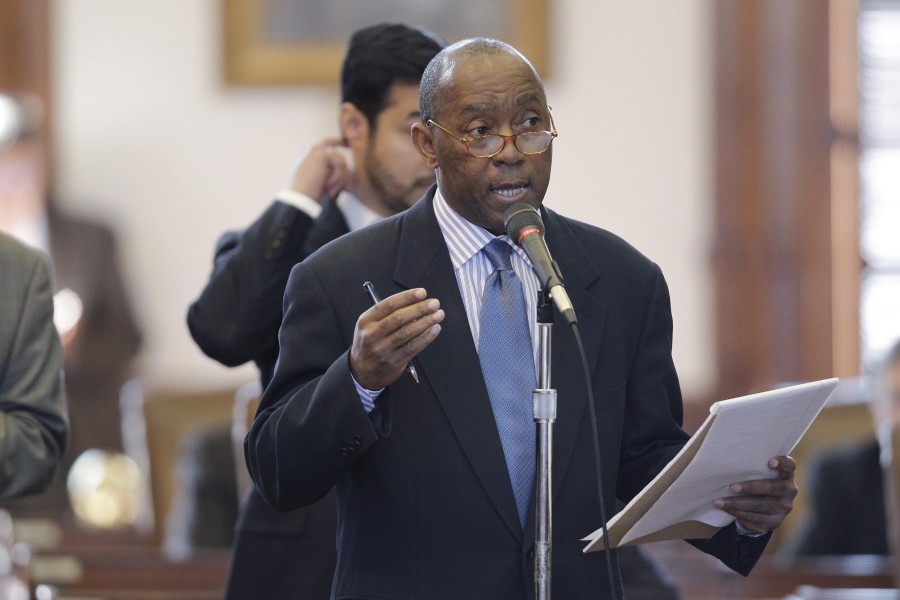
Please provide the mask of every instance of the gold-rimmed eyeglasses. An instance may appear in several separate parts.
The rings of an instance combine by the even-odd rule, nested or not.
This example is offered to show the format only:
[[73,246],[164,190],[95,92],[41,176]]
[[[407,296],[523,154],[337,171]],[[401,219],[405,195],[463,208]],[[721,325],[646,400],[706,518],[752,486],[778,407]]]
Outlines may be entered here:
[[524,132],[511,135],[491,134],[469,137],[459,137],[430,118],[426,123],[440,129],[455,139],[463,143],[470,154],[478,158],[491,158],[502,152],[507,142],[511,141],[522,154],[529,155],[534,155],[543,153],[551,146],[553,139],[558,136],[551,114],[550,121],[552,131],[546,131]]

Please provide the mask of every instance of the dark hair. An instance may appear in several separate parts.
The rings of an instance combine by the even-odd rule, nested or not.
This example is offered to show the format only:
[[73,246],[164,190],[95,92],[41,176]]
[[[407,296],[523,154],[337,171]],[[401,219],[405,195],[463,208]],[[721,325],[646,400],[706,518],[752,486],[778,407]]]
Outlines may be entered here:
[[434,34],[422,28],[392,23],[384,23],[357,30],[350,39],[341,75],[342,102],[350,102],[365,115],[374,131],[378,114],[386,107],[392,86],[397,83],[419,85],[424,70],[433,57],[445,46],[445,42]]

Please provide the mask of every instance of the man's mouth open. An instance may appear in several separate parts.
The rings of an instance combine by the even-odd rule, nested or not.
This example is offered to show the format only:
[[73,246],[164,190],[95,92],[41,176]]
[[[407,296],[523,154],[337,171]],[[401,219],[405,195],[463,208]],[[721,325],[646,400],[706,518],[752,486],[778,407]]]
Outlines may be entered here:
[[492,188],[491,191],[496,194],[504,198],[504,200],[510,200],[517,199],[524,194],[528,187],[527,185],[519,185],[515,186],[505,186]]

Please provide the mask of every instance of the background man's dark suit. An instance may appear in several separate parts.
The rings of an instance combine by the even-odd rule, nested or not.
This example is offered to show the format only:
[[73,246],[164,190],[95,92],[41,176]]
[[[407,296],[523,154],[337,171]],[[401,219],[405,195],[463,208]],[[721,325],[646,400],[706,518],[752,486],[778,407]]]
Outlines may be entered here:
[[276,200],[248,229],[223,233],[216,247],[214,270],[200,297],[190,306],[187,319],[192,336],[204,353],[227,366],[237,366],[253,360],[260,370],[263,388],[270,381],[278,354],[277,333],[281,322],[283,294],[291,268],[324,244],[348,232],[349,228],[341,212],[333,201],[326,202],[320,215],[315,219],[293,206]]
[[[277,335],[281,320],[284,289],[292,266],[326,243],[348,232],[349,228],[340,210],[333,201],[328,201],[316,219],[285,203],[275,202],[246,230],[223,234],[217,246],[214,271],[202,293],[189,309],[188,322],[193,338],[206,354],[226,365],[235,366],[256,359],[264,389],[270,381],[278,354]],[[335,504],[333,492],[313,505],[288,512],[277,511],[266,503],[253,487],[242,505],[237,520],[229,587],[230,597],[248,597],[240,594],[253,593],[261,597],[277,597],[265,587],[268,583],[276,589],[294,589],[298,598],[324,598],[330,594],[335,561]],[[277,556],[255,551],[253,541],[261,536],[281,538],[284,552]],[[270,578],[262,577],[263,573],[272,573]],[[243,309],[236,316],[235,307]],[[292,581],[284,585],[285,577]]]
[[807,555],[888,554],[887,531],[883,475],[879,460],[880,447],[875,437],[834,449],[811,460],[807,477],[810,506],[807,520],[786,544],[783,552],[788,556]]
[[[407,212],[346,236],[294,268],[285,297],[285,317],[279,336],[282,361],[263,399],[246,444],[249,467],[265,498],[282,509],[312,502],[336,485],[339,507],[337,598],[521,599],[533,595],[533,510],[522,532],[472,337],[445,244],[433,213],[433,190]],[[614,496],[629,499],[667,463],[688,437],[681,429],[681,395],[671,356],[671,319],[667,287],[658,268],[616,236],[544,210],[548,244],[567,279],[567,289],[578,315],[595,390],[606,506],[614,507]],[[580,362],[571,332],[559,323],[553,330],[553,386],[559,391],[559,412],[555,427],[553,593],[560,598],[601,597],[607,585],[601,553],[583,556],[580,538],[599,525],[592,445]],[[360,285],[371,279],[384,298],[408,288],[424,287],[446,312],[440,336],[416,358],[421,384],[404,375],[382,393],[372,415],[365,414],[349,371],[348,351],[358,316],[371,306]],[[739,540],[732,525],[710,540],[696,544],[742,573],[748,573],[769,537]]]

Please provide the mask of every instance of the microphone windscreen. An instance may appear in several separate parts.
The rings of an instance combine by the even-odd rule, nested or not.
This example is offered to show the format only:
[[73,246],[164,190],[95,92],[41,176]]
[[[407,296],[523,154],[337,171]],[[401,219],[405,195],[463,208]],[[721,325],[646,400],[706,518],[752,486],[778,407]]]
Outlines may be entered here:
[[508,236],[516,243],[519,244],[519,237],[524,230],[535,228],[539,229],[542,235],[544,231],[542,219],[539,212],[535,208],[528,204],[523,202],[519,202],[509,207],[504,214],[504,226]]

